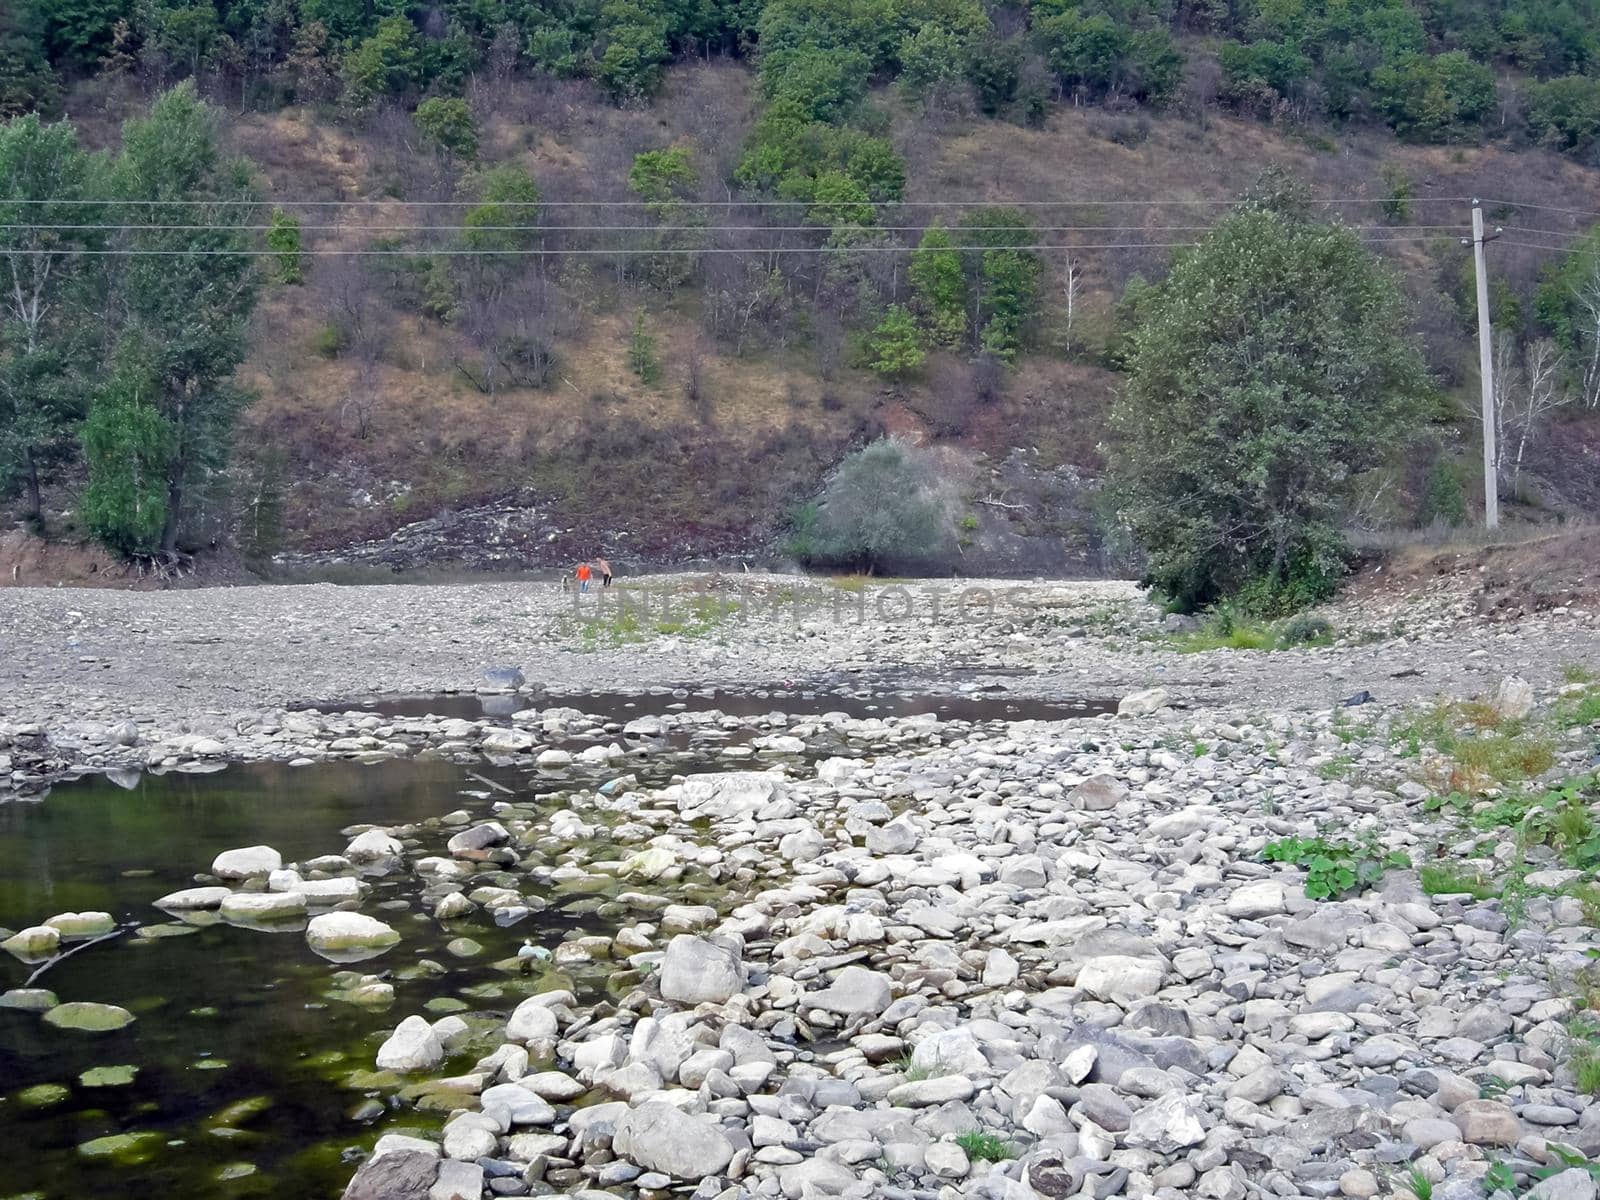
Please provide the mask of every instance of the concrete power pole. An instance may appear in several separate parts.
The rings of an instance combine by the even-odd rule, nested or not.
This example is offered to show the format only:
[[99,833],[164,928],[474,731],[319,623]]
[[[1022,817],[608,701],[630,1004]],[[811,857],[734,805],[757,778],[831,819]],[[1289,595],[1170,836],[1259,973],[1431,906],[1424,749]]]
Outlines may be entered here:
[[1472,210],[1472,237],[1476,278],[1482,407],[1482,438],[1486,529],[1498,528],[1498,510],[1494,380],[1488,285],[1485,258],[1485,240],[1482,210],[1478,200],[1474,199]]

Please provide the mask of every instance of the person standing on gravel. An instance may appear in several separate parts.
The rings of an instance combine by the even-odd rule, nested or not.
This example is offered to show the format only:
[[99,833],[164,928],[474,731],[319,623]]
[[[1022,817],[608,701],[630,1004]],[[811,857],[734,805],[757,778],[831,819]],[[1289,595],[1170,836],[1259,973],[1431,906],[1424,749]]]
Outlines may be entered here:
[[600,575],[602,588],[609,588],[612,582],[613,574],[612,568],[607,559],[602,557],[597,560],[596,565]]
[[590,564],[586,562],[580,562],[575,573],[578,584],[578,589],[580,594],[586,593],[592,575]]

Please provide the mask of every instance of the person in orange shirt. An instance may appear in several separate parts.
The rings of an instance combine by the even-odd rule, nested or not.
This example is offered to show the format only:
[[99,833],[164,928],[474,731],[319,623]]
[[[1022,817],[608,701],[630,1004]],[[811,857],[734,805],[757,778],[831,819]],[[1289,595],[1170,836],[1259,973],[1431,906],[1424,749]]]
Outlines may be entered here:
[[576,578],[578,582],[580,593],[586,593],[592,573],[589,562],[581,562],[576,569]]

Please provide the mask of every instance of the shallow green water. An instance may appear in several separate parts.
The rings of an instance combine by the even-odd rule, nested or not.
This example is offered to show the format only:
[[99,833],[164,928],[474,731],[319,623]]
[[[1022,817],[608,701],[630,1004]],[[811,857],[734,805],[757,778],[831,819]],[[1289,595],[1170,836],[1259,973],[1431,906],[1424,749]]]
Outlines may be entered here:
[[[120,1004],[138,1019],[120,1031],[94,1034],[51,1029],[36,1013],[0,1011],[0,1197],[150,1196],[170,1200],[244,1196],[290,1200],[337,1195],[351,1173],[340,1152],[370,1145],[388,1118],[357,1120],[350,1115],[368,1094],[342,1086],[351,1070],[372,1068],[374,1050],[400,1018],[449,996],[486,1015],[504,1013],[520,999],[521,980],[495,998],[461,991],[507,981],[489,966],[531,935],[552,943],[574,925],[605,931],[598,919],[552,910],[501,930],[483,916],[443,928],[418,914],[416,876],[405,872],[378,881],[361,909],[397,926],[402,944],[359,970],[398,972],[425,957],[450,968],[443,978],[395,979],[395,1005],[377,1012],[325,998],[338,967],[311,953],[301,932],[266,933],[217,924],[183,935],[150,940],[131,935],[90,947],[50,968],[37,983],[67,1000]],[[441,761],[397,760],[378,764],[246,765],[207,775],[146,777],[130,791],[98,778],[56,788],[43,802],[0,806],[0,925],[17,928],[68,910],[103,909],[122,921],[170,924],[150,901],[189,882],[223,848],[267,842],[290,861],[343,850],[341,827],[360,822],[403,823],[462,809],[488,816],[492,800],[461,768]],[[139,1068],[130,1086],[88,1087],[78,1079],[86,1069],[125,1064]],[[483,956],[463,961],[444,951],[445,942],[464,933],[485,946]],[[539,784],[512,770],[478,769],[527,798]],[[32,969],[0,954],[0,988],[19,987]],[[258,1098],[268,1101],[228,1115],[222,1109]],[[133,1146],[98,1139],[134,1133]],[[85,1154],[89,1150],[120,1150],[122,1158]],[[384,901],[408,901],[405,911],[383,908]]]

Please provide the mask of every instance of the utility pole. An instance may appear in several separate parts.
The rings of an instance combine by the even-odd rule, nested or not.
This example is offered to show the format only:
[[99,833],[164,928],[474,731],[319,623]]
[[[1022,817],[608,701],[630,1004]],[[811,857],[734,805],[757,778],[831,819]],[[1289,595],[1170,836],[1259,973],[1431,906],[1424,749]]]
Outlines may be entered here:
[[1474,198],[1472,208],[1472,238],[1476,279],[1482,407],[1482,440],[1486,528],[1493,530],[1498,527],[1498,493],[1492,341],[1489,310],[1489,296],[1485,257],[1485,239],[1482,209],[1479,201]]

